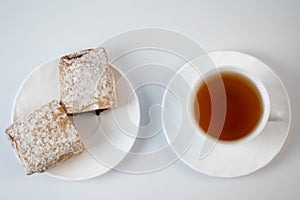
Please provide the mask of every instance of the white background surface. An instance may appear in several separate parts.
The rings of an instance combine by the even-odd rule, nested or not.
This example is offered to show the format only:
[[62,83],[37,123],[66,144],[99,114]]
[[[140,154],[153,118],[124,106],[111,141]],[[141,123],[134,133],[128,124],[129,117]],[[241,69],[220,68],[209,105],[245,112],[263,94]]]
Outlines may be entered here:
[[[45,2],[39,1],[15,1],[0,1],[0,53],[1,57],[0,76],[0,86],[1,90],[0,109],[0,199],[56,199],[60,197],[64,199],[81,199],[85,198],[94,199],[200,199],[299,199],[300,171],[300,155],[300,125],[297,120],[300,118],[299,93],[296,86],[300,84],[299,78],[300,26],[300,2],[296,0],[280,1],[151,1],[147,3],[140,1],[66,1],[62,2],[58,1]],[[180,161],[158,172],[139,175],[128,174],[112,171],[102,176],[92,180],[81,182],[64,182],[42,175],[26,177],[3,133],[5,128],[10,124],[10,114],[14,97],[23,79],[38,65],[50,59],[76,50],[101,44],[105,40],[118,33],[136,28],[149,26],[173,29],[189,36],[202,45],[207,51],[220,50],[237,50],[254,55],[272,67],[285,84],[291,99],[292,113],[292,122],[289,137],[281,152],[268,166],[257,172],[245,177],[230,179],[212,178],[194,171]]]

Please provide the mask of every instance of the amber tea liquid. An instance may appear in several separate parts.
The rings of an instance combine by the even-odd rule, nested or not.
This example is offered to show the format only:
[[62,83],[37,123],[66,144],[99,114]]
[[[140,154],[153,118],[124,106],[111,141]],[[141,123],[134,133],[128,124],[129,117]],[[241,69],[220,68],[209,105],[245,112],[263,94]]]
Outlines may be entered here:
[[[263,111],[262,99],[255,85],[247,78],[240,74],[232,72],[221,72],[217,75],[212,75],[205,79],[206,81],[200,85],[196,94],[197,101],[196,106],[198,106],[201,115],[198,117],[200,128],[206,132],[209,136],[225,141],[232,141],[241,139],[251,133],[256,128],[260,121]],[[223,128],[219,131],[215,131],[214,127],[221,123],[215,120],[211,120],[212,112],[212,102],[217,103],[221,101],[211,99],[220,97],[211,94],[218,94],[218,90],[224,94],[224,90],[225,88],[226,99],[226,103],[222,100],[224,105],[226,104],[226,112],[224,124]],[[216,83],[220,83],[221,78],[223,82],[222,87],[218,87]],[[217,109],[213,111],[222,113],[223,112]],[[209,91],[213,91],[210,95]],[[218,109],[218,106],[213,107]]]

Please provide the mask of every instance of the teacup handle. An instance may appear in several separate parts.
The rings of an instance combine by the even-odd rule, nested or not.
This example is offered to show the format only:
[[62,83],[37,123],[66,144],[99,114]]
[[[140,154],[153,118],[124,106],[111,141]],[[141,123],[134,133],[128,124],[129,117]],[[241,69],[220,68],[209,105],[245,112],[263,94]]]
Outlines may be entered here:
[[284,120],[286,116],[285,117],[286,113],[285,112],[279,111],[272,111],[270,112],[269,121],[273,122],[282,121]]

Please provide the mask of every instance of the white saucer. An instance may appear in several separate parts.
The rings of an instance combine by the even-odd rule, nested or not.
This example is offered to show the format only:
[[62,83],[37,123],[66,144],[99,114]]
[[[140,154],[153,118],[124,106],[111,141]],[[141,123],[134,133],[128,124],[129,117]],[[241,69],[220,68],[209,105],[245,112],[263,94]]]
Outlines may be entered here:
[[[134,144],[138,132],[140,120],[140,113],[139,102],[136,94],[128,79],[115,67],[111,67],[115,77],[118,100],[118,108],[102,112],[99,117],[92,113],[87,113],[73,116],[72,119],[84,142],[86,149],[83,153],[70,159],[58,166],[47,171],[48,175],[59,179],[68,180],[83,180],[102,175],[117,165],[123,160]],[[54,59],[36,68],[23,82],[16,96],[12,112],[12,121],[13,121],[37,108],[53,99],[59,99],[59,80],[58,63],[59,59]],[[130,136],[123,133],[123,128],[130,132]],[[118,116],[118,121],[116,121],[114,116]],[[96,153],[98,159],[94,159]],[[114,159],[108,160],[105,158],[112,158]],[[99,151],[103,154],[98,155]],[[99,160],[103,156],[103,160]]]
[[[183,66],[170,82],[168,88],[165,92],[163,100],[163,108],[162,119],[164,132],[169,144],[181,160],[196,171],[212,176],[219,177],[236,177],[249,174],[267,165],[278,153],[282,147],[287,137],[291,119],[291,115],[289,97],[283,84],[276,74],[265,64],[253,56],[238,52],[230,51],[218,51],[201,56]],[[271,109],[283,113],[281,121],[268,122],[266,126],[260,134],[253,140],[244,144],[231,146],[217,144],[214,148],[206,157],[200,158],[201,148],[204,140],[200,135],[196,134],[192,124],[187,115],[187,97],[191,87],[201,74],[205,74],[212,66],[217,67],[228,66],[239,67],[243,70],[258,77],[262,82],[269,93]]]

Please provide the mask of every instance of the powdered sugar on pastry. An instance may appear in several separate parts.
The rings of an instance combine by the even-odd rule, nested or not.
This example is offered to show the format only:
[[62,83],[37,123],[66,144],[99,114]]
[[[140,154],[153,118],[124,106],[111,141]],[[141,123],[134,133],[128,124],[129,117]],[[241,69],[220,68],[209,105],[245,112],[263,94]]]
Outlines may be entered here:
[[59,104],[57,100],[53,100],[40,108],[20,118],[9,127],[6,129],[6,133],[20,161],[23,165],[28,176],[29,175],[38,172],[43,172],[50,168],[51,168],[68,159],[74,155],[80,153],[85,149],[78,133],[61,106]]
[[61,57],[59,64],[60,80],[60,96],[62,104],[67,113],[77,113],[101,109],[111,108],[111,107],[115,106],[115,84],[113,74],[109,66],[107,56],[104,48],[98,47],[100,48],[82,50],[82,51]]

